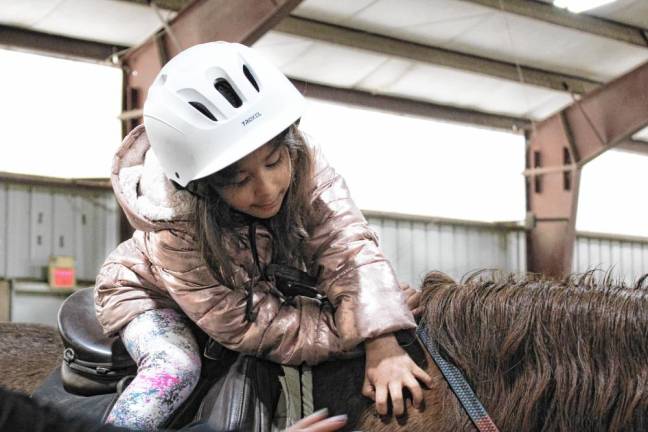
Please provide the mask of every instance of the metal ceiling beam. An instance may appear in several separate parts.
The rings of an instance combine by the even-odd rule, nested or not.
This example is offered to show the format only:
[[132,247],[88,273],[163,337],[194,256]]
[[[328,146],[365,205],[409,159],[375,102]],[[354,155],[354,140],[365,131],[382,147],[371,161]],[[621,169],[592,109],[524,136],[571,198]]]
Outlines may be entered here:
[[176,12],[180,10],[192,0],[119,0],[130,3],[135,3],[147,6],[153,3],[158,7],[162,9],[171,10]]
[[476,4],[553,24],[591,34],[646,48],[648,44],[648,40],[646,36],[646,30],[637,27],[583,14],[575,14],[563,9],[558,8],[550,4],[532,0],[462,0],[462,1]]
[[575,233],[575,225],[581,172],[584,165],[604,152],[620,144],[628,145],[632,136],[648,125],[648,62],[585,96],[560,112],[535,125],[527,150],[527,204],[535,223],[528,235],[528,270],[559,277],[568,274],[571,270]]
[[648,155],[648,142],[639,140],[627,140],[620,143],[616,148],[618,149],[627,151],[639,154]]
[[602,83],[580,77],[523,66],[518,67],[514,64],[482,57],[401,40],[390,37],[308,19],[290,16],[279,23],[273,30],[325,42],[371,51],[385,55],[408,59],[416,61],[490,76],[520,83],[520,73],[525,83],[560,91],[570,91],[577,94],[583,94],[598,88]]
[[0,183],[4,183],[23,184],[33,186],[52,186],[75,189],[106,190],[111,190],[112,187],[109,179],[84,179],[62,178],[13,173],[9,172],[0,172]]
[[[344,88],[339,88],[299,80],[291,79],[292,83],[307,97],[361,107],[442,120],[469,124],[515,132],[531,129],[531,121],[527,119],[489,113],[445,105],[434,104],[429,102],[418,101],[411,99],[392,96],[374,94],[359,90]],[[130,120],[139,121],[142,115],[141,108],[121,113],[120,119],[124,121]],[[648,144],[645,149],[648,151]]]
[[531,127],[531,122],[526,119],[500,115],[490,114],[482,112],[409,99],[391,96],[372,94],[368,92],[353,89],[339,88],[306,82],[298,80],[291,80],[305,96],[330,101],[363,107],[412,115],[449,121],[458,122],[517,132]]
[[0,25],[0,46],[8,48],[20,48],[28,51],[78,60],[90,60],[102,62],[108,61],[112,55],[126,49],[124,46],[114,45],[82,40],[68,37],[49,34],[15,27]]

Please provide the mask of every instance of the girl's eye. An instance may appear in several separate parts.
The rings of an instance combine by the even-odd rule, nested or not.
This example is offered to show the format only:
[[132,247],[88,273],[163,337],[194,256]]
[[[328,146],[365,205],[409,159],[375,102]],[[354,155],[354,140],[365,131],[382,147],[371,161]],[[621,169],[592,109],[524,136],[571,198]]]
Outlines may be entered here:
[[230,186],[239,187],[241,187],[248,183],[248,182],[250,178],[251,177],[247,176],[242,178],[234,178]]
[[277,166],[282,160],[282,154],[279,154],[279,155],[274,161],[267,164],[266,166],[270,168],[271,167]]

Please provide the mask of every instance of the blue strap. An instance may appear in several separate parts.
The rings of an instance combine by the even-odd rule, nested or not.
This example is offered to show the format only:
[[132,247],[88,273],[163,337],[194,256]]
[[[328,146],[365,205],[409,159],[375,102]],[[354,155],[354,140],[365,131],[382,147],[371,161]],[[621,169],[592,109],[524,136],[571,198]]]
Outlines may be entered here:
[[429,353],[446,380],[452,390],[478,431],[483,432],[500,432],[464,377],[460,370],[442,357],[435,342],[428,335],[424,321],[421,322],[416,331],[417,336]]

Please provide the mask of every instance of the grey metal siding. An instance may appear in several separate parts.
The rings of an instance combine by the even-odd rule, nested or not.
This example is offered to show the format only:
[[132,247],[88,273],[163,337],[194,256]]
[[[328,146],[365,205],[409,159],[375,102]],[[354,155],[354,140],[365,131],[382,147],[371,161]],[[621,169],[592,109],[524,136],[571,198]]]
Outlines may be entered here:
[[[517,273],[526,273],[526,233],[522,227],[500,226],[496,224],[478,223],[411,216],[392,215],[375,212],[365,212],[368,221],[379,235],[382,250],[393,265],[400,280],[418,286],[427,271],[440,270],[458,279],[474,270],[494,268]],[[615,276],[629,282],[648,272],[648,239],[623,236],[583,233],[578,233],[575,246],[572,271],[578,274],[591,269],[612,270]]]
[[7,236],[8,232],[7,215],[8,211],[7,196],[7,185],[0,182],[0,275],[6,275],[7,259]]
[[605,271],[612,270],[615,276],[630,282],[648,272],[648,239],[619,236],[588,234],[581,233],[577,237],[574,252],[572,272],[580,273],[594,268]]
[[[118,244],[118,209],[111,190],[103,189],[75,189],[14,183],[0,180],[0,278],[41,278],[50,254],[71,254],[77,258],[77,277],[81,280],[93,280],[102,262]],[[524,228],[493,224],[386,214],[366,211],[365,216],[379,234],[383,250],[394,266],[401,280],[417,285],[429,270],[443,271],[457,278],[477,269],[494,268],[520,273],[526,272],[526,241]],[[616,274],[629,280],[648,272],[648,239],[579,233],[575,246],[573,272],[581,272],[591,268],[614,269]]]
[[[23,280],[13,280],[4,283],[7,287],[11,286],[11,290],[5,290],[4,294],[10,296],[10,321],[19,322],[39,323],[56,327],[57,323],[58,310],[65,299],[73,291],[66,289],[56,290],[52,290],[47,283],[39,281]],[[0,281],[0,294],[2,294],[3,283]]]
[[80,210],[74,206],[75,199],[77,195],[58,191],[53,192],[53,218],[54,222],[53,227],[53,255],[63,255],[76,256],[76,249],[75,228],[76,220],[75,215]]
[[[82,280],[92,280],[96,277],[96,273],[98,268],[105,257],[103,253],[103,240],[105,237],[103,230],[103,224],[107,218],[101,218],[102,213],[110,210],[106,208],[101,194],[87,192],[76,197],[76,205],[78,210],[76,213],[76,261],[78,278]],[[109,245],[113,247],[116,245]]]
[[30,231],[29,235],[30,243],[30,256],[31,264],[35,266],[47,266],[52,249],[53,221],[53,205],[51,192],[47,189],[42,187],[35,187],[31,189],[30,200],[31,204],[30,211]]
[[29,186],[17,184],[9,184],[7,194],[7,239],[5,253],[7,256],[7,266],[5,276],[6,278],[29,277],[41,277],[41,270],[31,266],[30,251],[30,195],[31,191]]
[[101,213],[105,218],[99,228],[103,227],[104,235],[103,242],[99,244],[101,253],[100,259],[100,263],[114,250],[119,243],[119,211],[117,202],[112,193],[103,195],[103,210]]
[[0,278],[43,278],[50,255],[70,255],[76,257],[77,267],[77,279],[92,281],[106,256],[117,246],[119,217],[115,200],[111,190],[83,188],[78,189],[0,181],[0,254]]
[[381,247],[387,257],[392,263],[400,280],[418,286],[427,272],[431,270],[440,270],[458,279],[472,271],[488,268],[495,268],[523,274],[526,270],[526,239],[524,230],[520,227],[501,227],[494,224],[483,224],[439,219],[401,216],[365,212],[369,223],[379,235]]

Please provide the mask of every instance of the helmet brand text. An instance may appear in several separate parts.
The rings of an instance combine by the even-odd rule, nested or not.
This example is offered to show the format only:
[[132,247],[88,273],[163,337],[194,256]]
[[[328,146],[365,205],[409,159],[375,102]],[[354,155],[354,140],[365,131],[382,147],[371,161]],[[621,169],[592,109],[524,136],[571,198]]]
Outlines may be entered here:
[[260,117],[261,117],[261,113],[260,112],[256,112],[256,113],[249,117],[241,121],[242,126],[246,126],[251,122]]

